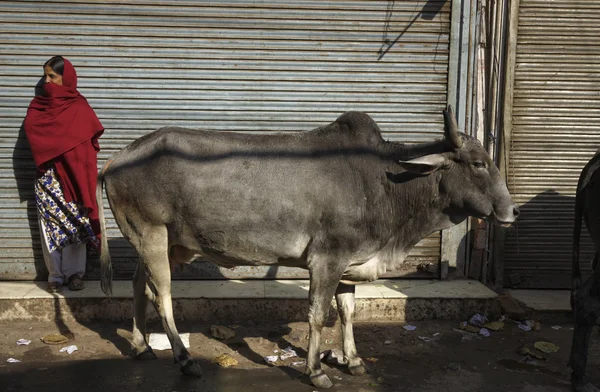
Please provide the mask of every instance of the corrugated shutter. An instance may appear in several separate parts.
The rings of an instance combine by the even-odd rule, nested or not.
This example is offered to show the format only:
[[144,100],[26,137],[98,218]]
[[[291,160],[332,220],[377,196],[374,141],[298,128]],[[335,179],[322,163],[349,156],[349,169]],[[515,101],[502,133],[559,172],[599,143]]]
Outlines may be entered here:
[[[570,288],[572,230],[573,226],[574,196],[578,178],[583,167],[600,146],[600,22],[600,3],[594,0],[566,1],[520,0],[515,78],[512,141],[510,150],[508,187],[523,210],[517,228],[509,233],[505,249],[505,282],[523,287]],[[593,247],[584,228],[582,239],[582,267],[589,272],[589,262],[593,255]]]
[[[3,72],[3,87],[0,92],[0,279],[28,279],[43,271],[32,196],[33,166],[24,133],[18,133],[45,61],[58,53],[70,59],[78,71],[80,92],[85,95],[106,128],[101,144],[100,166],[112,154],[140,136],[166,125],[229,131],[267,132],[308,130],[330,122],[346,110],[362,110],[372,115],[390,139],[414,142],[440,137],[442,126],[441,111],[446,103],[450,2],[438,1],[246,1],[152,1],[88,1],[4,1],[0,3],[0,62]],[[208,264],[195,263],[177,274],[181,277],[298,277],[306,274],[293,269],[241,268],[222,271]],[[117,277],[130,276],[137,256],[122,238],[109,212],[108,221],[110,246]],[[411,256],[412,267],[399,275],[415,272],[414,263],[439,261],[440,239],[439,233],[421,242]],[[92,260],[88,269],[90,277],[97,277],[97,261]],[[378,60],[380,49],[389,50]]]

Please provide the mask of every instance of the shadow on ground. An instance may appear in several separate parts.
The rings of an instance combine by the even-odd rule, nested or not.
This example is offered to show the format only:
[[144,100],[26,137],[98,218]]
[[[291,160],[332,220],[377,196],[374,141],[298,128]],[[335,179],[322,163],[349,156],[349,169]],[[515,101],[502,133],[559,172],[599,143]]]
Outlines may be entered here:
[[[306,355],[308,325],[304,322],[281,324],[254,324],[228,325],[236,331],[236,337],[224,341],[212,338],[209,332],[210,324],[182,322],[179,329],[183,333],[190,333],[190,352],[203,367],[204,375],[200,380],[180,375],[179,366],[173,364],[170,350],[157,351],[158,361],[134,361],[114,348],[126,340],[119,336],[121,327],[129,330],[129,323],[99,323],[82,326],[76,323],[69,324],[76,337],[70,344],[76,344],[80,350],[70,355],[58,352],[61,346],[47,346],[34,337],[53,329],[53,323],[9,322],[0,324],[2,335],[0,350],[3,354],[0,366],[0,383],[3,391],[142,391],[246,391],[315,391],[302,373],[303,367],[291,365],[290,361],[301,361]],[[359,323],[356,327],[356,339],[359,353],[367,362],[371,374],[357,377],[350,375],[346,369],[323,364],[324,369],[334,383],[333,391],[399,391],[436,392],[442,390],[473,392],[477,391],[496,392],[569,392],[567,361],[571,337],[570,324],[564,320],[544,320],[541,331],[526,332],[519,329],[516,324],[507,321],[505,329],[486,338],[481,335],[455,331],[458,321],[431,321],[415,322],[416,331],[406,331],[400,324],[382,323]],[[560,347],[557,353],[544,355],[544,360],[525,360],[516,351],[523,345],[533,346],[536,341],[549,341]],[[592,371],[600,365],[600,336],[594,331],[590,353],[589,373],[595,383],[600,383],[599,375]],[[292,346],[300,357],[270,366],[265,363],[264,356],[273,354],[274,350]],[[341,348],[340,328],[338,324],[325,328],[322,340],[322,350]],[[227,354],[240,362],[233,368],[222,368],[210,361],[220,354]],[[31,346],[15,346],[17,338],[33,338]],[[162,327],[155,321],[149,325],[149,332],[162,332]],[[6,363],[5,355],[19,359],[22,363]],[[558,330],[551,328],[556,322],[562,327]]]

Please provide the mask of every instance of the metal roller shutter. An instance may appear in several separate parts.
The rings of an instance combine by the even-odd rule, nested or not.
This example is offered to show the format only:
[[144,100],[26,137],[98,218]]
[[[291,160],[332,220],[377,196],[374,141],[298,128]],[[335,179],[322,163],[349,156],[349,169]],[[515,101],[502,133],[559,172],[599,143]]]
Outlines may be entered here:
[[[522,209],[517,228],[508,233],[505,246],[505,283],[519,287],[556,288],[570,288],[572,234],[575,190],[580,171],[600,146],[600,3],[594,0],[580,0],[576,1],[520,0],[514,93],[512,143],[510,150],[508,184],[511,192]],[[582,236],[582,268],[589,273],[589,262],[593,255],[593,246],[584,229]]]
[[[213,1],[69,1],[4,1],[0,3],[0,33],[3,38],[0,55],[4,86],[0,93],[0,279],[30,279],[44,272],[32,193],[33,165],[25,136],[19,130],[46,59],[60,53],[71,60],[79,74],[79,89],[95,110],[106,129],[101,141],[99,164],[133,140],[162,126],[179,126],[227,131],[263,132],[308,130],[330,122],[346,110],[362,110],[373,116],[389,139],[416,142],[440,137],[447,90],[450,3],[442,1],[251,1],[247,0]],[[207,263],[195,263],[176,273],[176,277],[227,278],[304,277],[307,273],[294,269],[253,268],[219,269]],[[108,209],[108,232],[116,277],[130,277],[137,257],[119,232]],[[410,265],[396,276],[412,275],[418,263],[438,262],[440,255],[440,236],[438,232],[420,243],[410,256]],[[98,277],[98,262],[92,257],[88,266],[88,278]],[[388,51],[379,59],[381,49]]]

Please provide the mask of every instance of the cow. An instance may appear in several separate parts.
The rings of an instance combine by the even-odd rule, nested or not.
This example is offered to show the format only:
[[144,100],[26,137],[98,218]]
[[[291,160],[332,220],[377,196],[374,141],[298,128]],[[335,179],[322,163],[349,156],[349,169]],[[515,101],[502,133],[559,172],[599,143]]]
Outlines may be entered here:
[[506,225],[513,224],[519,213],[497,168],[486,151],[475,138],[459,132],[450,105],[443,111],[445,138],[436,141],[414,144],[385,141],[377,124],[368,114],[348,111],[329,124],[309,131],[272,134],[231,133],[170,127],[160,129],[136,140],[108,160],[98,175],[97,196],[102,231],[101,254],[101,282],[103,290],[110,299],[112,272],[102,206],[103,183],[115,219],[123,235],[140,255],[134,278],[133,356],[143,359],[156,358],[144,335],[147,299],[155,306],[173,348],[174,358],[185,375],[201,376],[202,370],[182,344],[174,322],[170,289],[171,265],[190,262],[199,256],[222,267],[278,265],[308,269],[309,275],[309,345],[305,372],[314,386],[324,388],[333,386],[320,364],[320,335],[327,318],[331,300],[335,296],[343,333],[343,361],[353,375],[364,374],[367,370],[356,349],[352,324],[355,307],[355,284],[373,281],[401,265],[412,248],[427,235],[452,226],[471,216]]
[[[585,375],[589,348],[592,331],[600,316],[600,270],[597,266],[600,249],[600,176],[600,149],[583,169],[579,178],[576,191],[572,253],[572,280],[571,303],[575,321],[569,364],[572,370],[571,379],[573,390],[577,392],[600,392],[600,390],[589,382]],[[582,218],[595,245],[595,255],[592,261],[592,276],[582,283],[579,259],[579,249]]]

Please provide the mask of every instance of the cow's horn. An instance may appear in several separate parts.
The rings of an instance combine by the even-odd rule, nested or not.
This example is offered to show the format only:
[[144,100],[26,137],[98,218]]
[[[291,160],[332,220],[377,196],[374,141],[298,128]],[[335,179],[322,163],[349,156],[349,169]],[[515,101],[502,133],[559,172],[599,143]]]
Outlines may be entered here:
[[446,110],[443,111],[444,117],[444,131],[447,139],[453,143],[456,148],[461,148],[463,141],[461,137],[458,132],[458,128],[457,121],[453,113],[451,105],[448,105]]

